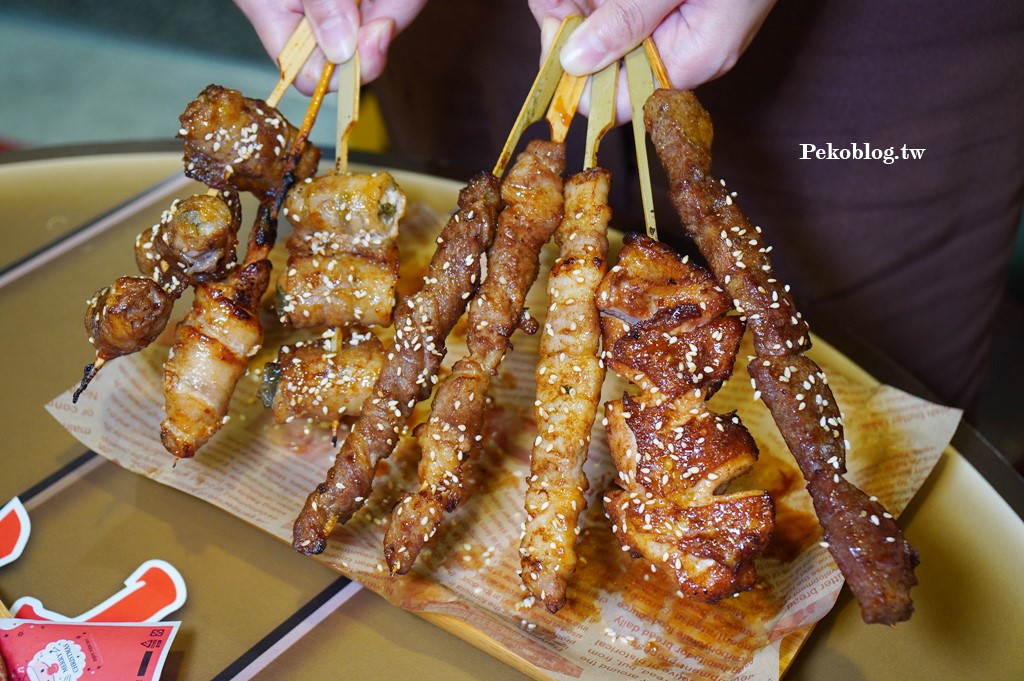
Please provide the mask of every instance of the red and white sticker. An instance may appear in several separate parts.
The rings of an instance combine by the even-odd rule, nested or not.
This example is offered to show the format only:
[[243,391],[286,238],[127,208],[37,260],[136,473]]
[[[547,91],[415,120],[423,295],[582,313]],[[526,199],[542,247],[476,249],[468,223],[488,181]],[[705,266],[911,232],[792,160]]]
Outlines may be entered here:
[[14,497],[0,509],[0,567],[9,564],[20,557],[27,543],[31,530],[31,523],[27,512],[19,498]]
[[22,597],[15,602],[11,609],[15,618],[59,622],[156,622],[180,608],[186,600],[187,592],[182,575],[172,566],[164,560],[149,560],[144,563],[125,580],[125,588],[86,612],[76,616],[67,616],[45,608],[38,599],[31,597]]

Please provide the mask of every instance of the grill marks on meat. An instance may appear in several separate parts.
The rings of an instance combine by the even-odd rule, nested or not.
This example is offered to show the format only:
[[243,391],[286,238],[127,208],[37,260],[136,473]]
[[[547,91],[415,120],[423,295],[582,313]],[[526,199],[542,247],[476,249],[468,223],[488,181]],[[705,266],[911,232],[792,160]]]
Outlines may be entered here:
[[416,430],[422,456],[419,467],[420,489],[395,504],[384,542],[385,555],[392,574],[405,574],[440,524],[443,511],[453,511],[463,497],[462,464],[479,440],[489,382],[509,347],[509,340],[523,314],[526,295],[539,273],[539,252],[562,220],[564,144],[533,139],[517,159],[500,188],[506,207],[501,214],[494,242],[487,254],[487,276],[469,307],[468,356],[461,358],[438,388],[428,420]]
[[684,226],[750,326],[758,356],[747,368],[803,474],[831,553],[858,600],[865,623],[893,623],[908,619],[913,611],[909,590],[916,582],[914,570],[919,558],[889,514],[874,500],[845,480],[845,448],[841,416],[821,369],[802,353],[810,346],[808,332],[786,288],[772,274],[768,248],[764,246],[759,229],[750,225],[723,185],[710,176],[712,128],[710,119],[691,92],[660,90],[654,93],[645,106],[645,120],[655,147],[670,180],[671,197]]
[[394,314],[395,336],[377,380],[325,480],[308,497],[293,529],[293,547],[304,554],[321,553],[326,546],[326,539],[337,522],[346,522],[364,503],[370,492],[376,464],[391,454],[416,403],[429,396],[446,351],[445,340],[464,311],[468,301],[479,284],[481,256],[492,243],[498,214],[502,205],[498,182],[491,173],[480,173],[460,192],[458,209],[443,229],[421,290],[397,305]]
[[210,84],[189,104],[179,118],[181,127],[177,136],[184,140],[185,175],[217,189],[234,189],[251,192],[262,200],[270,196],[287,170],[299,181],[315,174],[320,155],[319,148],[307,143],[299,156],[293,163],[288,157],[298,132],[278,111],[262,100],[244,97],[239,91]]
[[294,228],[287,244],[289,252],[288,264],[278,283],[278,308],[282,322],[298,328],[355,324],[387,326],[391,324],[399,268],[398,224],[405,211],[406,198],[390,174],[381,172],[372,174],[334,173],[297,183],[290,192],[283,211]]
[[[724,493],[730,482],[753,467],[758,453],[754,442],[735,414],[717,415],[704,405],[730,374],[744,329],[738,318],[720,316],[729,307],[727,296],[704,271],[681,258],[668,247],[639,234],[627,235],[618,265],[606,276],[598,291],[598,308],[619,319],[606,325],[605,364],[641,387],[638,397],[627,395],[606,405],[609,446],[619,474],[620,489],[609,490],[604,497],[604,508],[621,543],[635,557],[641,557],[672,575],[682,595],[710,603],[752,587],[756,578],[753,560],[764,550],[774,526],[774,505],[768,493],[755,491]],[[647,301],[657,301],[638,313],[637,295]],[[620,319],[648,313],[631,326]]]
[[583,471],[605,372],[600,356],[600,325],[595,299],[597,287],[606,273],[607,227],[612,213],[607,204],[611,173],[603,169],[592,169],[569,177],[564,187],[564,217],[554,235],[561,252],[550,273],[547,287],[549,306],[540,342],[536,379],[537,397],[535,411],[538,433],[531,455],[531,468],[525,502],[527,515],[520,547],[522,581],[531,595],[541,601],[550,612],[556,612],[565,604],[567,583],[576,569],[577,557],[575,545],[579,532],[578,515],[587,507],[583,496],[589,484]]
[[191,457],[223,425],[234,388],[247,369],[247,359],[257,350],[262,340],[262,328],[258,316],[259,301],[269,282],[270,264],[268,260],[260,260],[235,270],[224,282],[212,282],[198,286],[192,308],[176,329],[174,344],[164,365],[165,420],[161,423],[161,440],[168,451],[178,458]]

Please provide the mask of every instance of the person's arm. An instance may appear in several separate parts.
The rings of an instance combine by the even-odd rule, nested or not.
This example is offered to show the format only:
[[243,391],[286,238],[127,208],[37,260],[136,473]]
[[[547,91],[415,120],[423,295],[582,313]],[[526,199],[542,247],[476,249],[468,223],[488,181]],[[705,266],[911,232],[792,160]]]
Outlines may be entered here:
[[362,80],[367,83],[378,77],[383,70],[391,40],[413,20],[427,0],[375,0],[360,8],[357,0],[233,0],[252,25],[268,53],[275,59],[304,16],[308,18],[319,47],[296,79],[295,86],[306,94],[312,93],[327,58],[338,64],[347,61],[358,46]]
[[[653,36],[674,87],[678,89],[692,89],[729,71],[749,44],[774,4],[774,0],[583,0],[529,0],[531,11],[541,27],[543,49],[546,54],[559,21],[569,14],[578,13],[588,16],[568,40],[560,56],[565,70],[575,75],[586,75],[597,71],[623,56],[648,36]],[[624,77],[619,79],[618,116],[620,122],[630,118]]]

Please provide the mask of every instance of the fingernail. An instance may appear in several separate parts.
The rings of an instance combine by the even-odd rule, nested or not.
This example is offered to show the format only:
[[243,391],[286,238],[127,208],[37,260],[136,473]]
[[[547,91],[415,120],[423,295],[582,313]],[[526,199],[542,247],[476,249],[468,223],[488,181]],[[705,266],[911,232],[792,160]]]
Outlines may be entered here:
[[396,23],[392,18],[380,18],[370,22],[369,26],[372,32],[371,40],[373,40],[381,54],[385,55],[394,36]]
[[356,47],[356,28],[339,17],[327,17],[317,28],[317,40],[327,59],[336,64],[348,61],[352,56]]
[[604,47],[597,44],[591,33],[581,33],[577,30],[567,41],[560,54],[560,60],[563,67],[570,74],[580,76],[592,73],[597,69],[605,55]]

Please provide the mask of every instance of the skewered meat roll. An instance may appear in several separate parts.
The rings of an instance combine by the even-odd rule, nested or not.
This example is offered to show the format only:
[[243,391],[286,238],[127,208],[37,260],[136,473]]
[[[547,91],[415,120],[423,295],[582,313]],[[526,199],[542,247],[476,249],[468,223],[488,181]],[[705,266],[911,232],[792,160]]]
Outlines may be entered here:
[[730,375],[744,327],[738,318],[721,316],[730,306],[727,294],[715,284],[709,274],[680,257],[668,247],[639,234],[627,235],[619,262],[603,280],[598,291],[598,308],[615,320],[606,320],[605,355],[607,365],[639,386],[640,394],[606,404],[608,440],[621,488],[608,491],[603,506],[621,543],[635,557],[641,557],[673,576],[682,595],[710,603],[753,587],[755,580],[754,560],[765,547],[774,527],[774,504],[766,491],[725,492],[731,481],[751,468],[759,455],[754,441],[734,413],[721,415],[709,411],[704,404]]
[[[177,136],[184,140],[185,175],[217,189],[234,188],[239,191],[249,191],[262,199],[272,192],[288,165],[286,158],[298,132],[278,111],[262,100],[244,97],[239,91],[210,84],[189,104],[179,118],[181,126]],[[318,147],[307,143],[292,172],[296,181],[315,175],[320,155]]]
[[230,188],[222,195],[197,194],[182,200],[176,200],[162,216],[160,222],[137,236],[135,247],[136,262],[140,270],[170,292],[179,292],[186,286],[224,278],[236,262],[237,235],[240,225],[241,215],[237,192]]
[[549,306],[540,341],[535,410],[538,432],[531,455],[531,468],[525,502],[527,517],[520,546],[522,580],[531,595],[540,600],[550,612],[556,612],[565,602],[566,587],[577,563],[575,544],[579,533],[578,516],[587,507],[583,496],[589,484],[583,471],[605,372],[600,356],[601,335],[595,297],[598,286],[606,272],[607,226],[612,213],[607,204],[611,172],[596,168],[569,177],[564,186],[564,217],[554,235],[561,251],[549,274],[548,287]]
[[309,495],[293,529],[293,548],[304,554],[322,554],[328,536],[337,522],[346,522],[365,502],[370,493],[377,463],[391,454],[416,403],[429,396],[446,351],[445,340],[465,309],[469,299],[479,285],[481,257],[493,240],[497,217],[502,205],[497,179],[489,173],[480,173],[460,192],[457,210],[448,221],[437,240],[438,247],[431,259],[423,286],[416,294],[400,302],[394,311],[395,339],[386,354],[384,365],[372,390],[326,477]]
[[672,199],[682,223],[750,326],[757,354],[747,368],[805,478],[829,550],[858,601],[864,622],[892,624],[909,618],[914,610],[909,592],[917,582],[914,570],[919,558],[915,549],[907,542],[893,517],[878,502],[845,480],[845,444],[841,415],[823,372],[803,352],[811,346],[808,332],[786,287],[773,274],[768,248],[764,245],[759,228],[752,226],[721,182],[710,176],[712,122],[692,92],[657,90],[645,105],[645,124],[670,181]]
[[399,257],[397,242],[398,224],[405,211],[406,198],[389,173],[380,172],[371,174],[334,173],[297,183],[289,193],[283,210],[295,230],[287,243],[290,255],[286,269],[278,281],[278,311],[283,322],[298,328],[355,324],[388,326],[391,321],[398,275]]
[[235,386],[246,371],[248,358],[257,351],[262,340],[262,328],[258,316],[259,301],[267,286],[271,269],[269,260],[262,259],[236,269],[223,282],[211,282],[198,286],[192,308],[176,329],[174,344],[164,365],[165,420],[161,423],[161,439],[166,449],[178,458],[191,457],[223,424]]
[[284,346],[279,350],[278,361],[265,365],[261,395],[265,406],[273,410],[275,422],[279,424],[289,422],[296,418],[323,421],[337,420],[343,415],[356,415],[369,395],[384,362],[384,349],[380,341],[371,334],[353,334],[348,338],[336,343],[333,330],[330,337]]
[[500,188],[507,207],[502,211],[494,241],[487,254],[487,276],[469,307],[468,355],[458,361],[436,391],[427,422],[416,430],[422,454],[418,470],[421,487],[395,505],[385,538],[384,553],[392,574],[405,574],[441,522],[444,511],[453,512],[463,496],[462,464],[479,440],[489,384],[509,346],[509,340],[523,314],[526,295],[538,275],[540,250],[560,223],[563,214],[562,179],[565,161],[564,144],[533,139],[517,158]]

